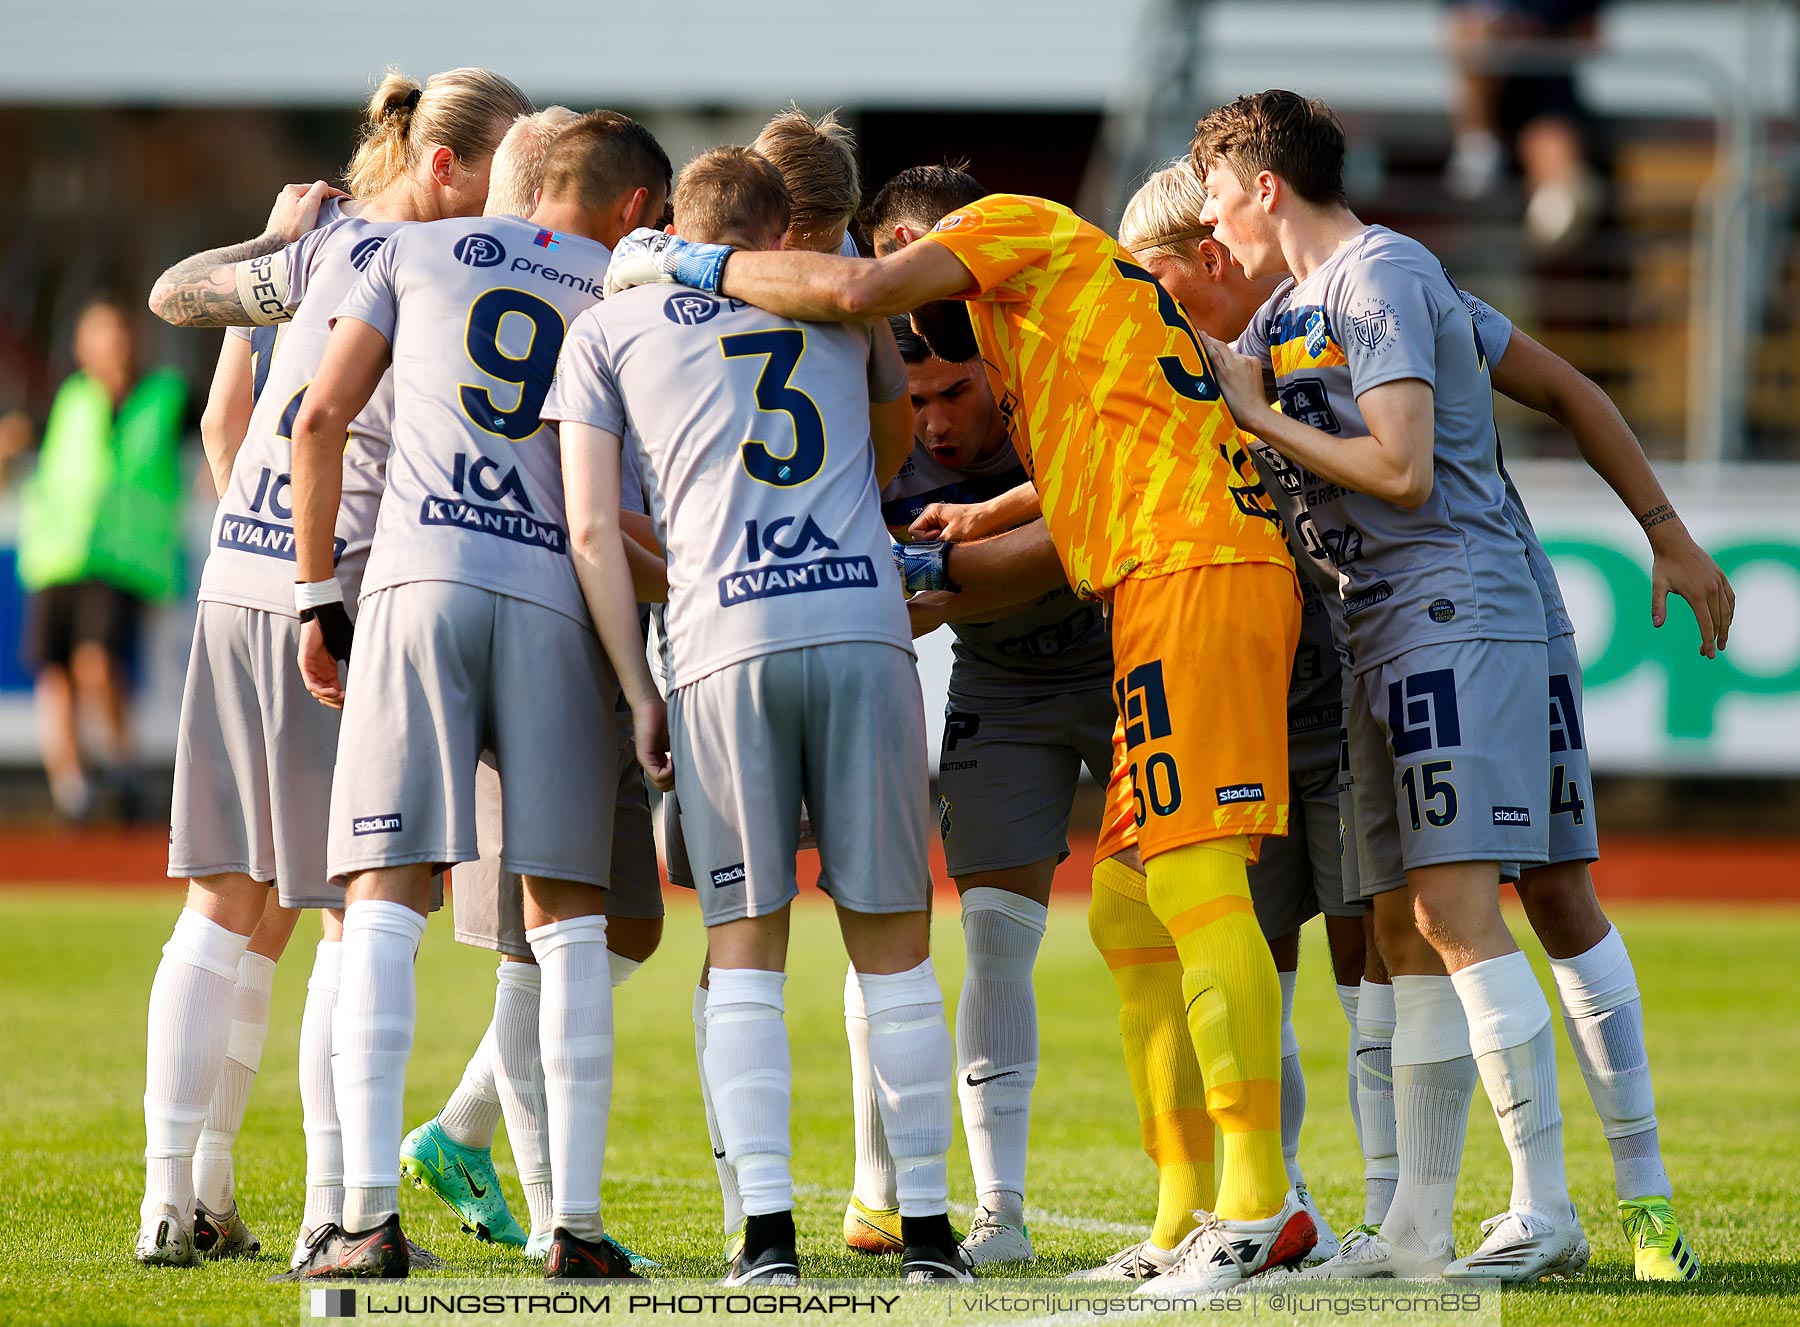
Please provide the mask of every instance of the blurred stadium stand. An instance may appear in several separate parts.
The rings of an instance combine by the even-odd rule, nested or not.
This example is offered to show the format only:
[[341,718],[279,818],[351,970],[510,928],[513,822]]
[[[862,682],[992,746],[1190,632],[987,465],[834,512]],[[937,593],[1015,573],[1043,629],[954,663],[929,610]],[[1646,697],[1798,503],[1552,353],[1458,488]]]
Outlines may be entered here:
[[[1800,178],[1800,13],[1776,0],[1619,0],[1604,7],[1594,48],[1520,44],[1490,53],[1505,70],[1574,69],[1609,192],[1597,228],[1550,258],[1527,247],[1516,181],[1473,204],[1444,190],[1452,83],[1441,5],[1433,0],[1255,3],[1245,0],[1118,0],[1103,12],[1074,0],[923,0],[897,9],[801,1],[776,13],[708,0],[680,9],[594,5],[557,11],[558,39],[469,0],[317,1],[301,8],[219,9],[196,0],[93,0],[11,13],[0,53],[0,237],[0,408],[43,413],[77,302],[96,284],[141,291],[174,258],[257,232],[276,189],[289,180],[335,175],[347,158],[360,104],[385,62],[419,75],[463,63],[490,64],[543,102],[617,106],[649,122],[677,160],[720,141],[746,141],[778,105],[843,106],[859,135],[871,185],[917,161],[966,156],[988,186],[1070,199],[1109,229],[1134,183],[1160,159],[1183,149],[1198,111],[1240,92],[1285,85],[1325,97],[1341,112],[1351,140],[1350,185],[1358,213],[1418,235],[1471,288],[1605,385],[1659,459],[1702,541],[1740,541],[1740,672],[1704,675],[1721,693],[1704,734],[1670,719],[1650,739],[1597,737],[1596,759],[1616,777],[1647,775],[1646,814],[1708,819],[1713,798],[1792,809],[1800,770],[1800,448],[1800,251],[1794,221]],[[1608,561],[1585,520],[1612,500],[1565,465],[1533,469],[1527,492],[1587,613],[1579,615],[1587,657],[1613,659],[1637,590],[1596,590]],[[0,488],[0,767],[31,764],[29,705],[15,661],[17,593],[10,571],[11,502]],[[147,644],[146,752],[168,752],[189,628],[171,614]],[[1673,663],[1592,691],[1589,705],[1655,708],[1695,681]],[[1548,422],[1509,408],[1501,416],[1508,457],[1566,458],[1571,449]],[[205,386],[217,338],[155,327],[149,350]],[[1733,495],[1750,490],[1764,502],[1748,525],[1733,521]],[[1629,523],[1599,542],[1636,557]],[[2,815],[35,805],[8,783]],[[1685,637],[1656,642],[1669,656],[1689,648]]]

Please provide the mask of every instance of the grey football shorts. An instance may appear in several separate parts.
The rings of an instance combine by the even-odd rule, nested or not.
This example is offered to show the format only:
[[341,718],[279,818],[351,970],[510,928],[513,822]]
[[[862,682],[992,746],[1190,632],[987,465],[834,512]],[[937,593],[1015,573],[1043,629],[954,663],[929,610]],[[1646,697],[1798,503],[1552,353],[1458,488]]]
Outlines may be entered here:
[[[500,778],[485,752],[476,777],[478,860],[457,865],[452,871],[452,898],[456,937],[460,942],[519,958],[532,959],[523,913],[522,877],[501,866],[503,835],[503,803]],[[661,918],[664,912],[653,830],[644,779],[635,759],[629,711],[620,712],[620,773],[614,798],[611,871],[604,901],[605,916],[621,918]]]
[[1550,801],[1549,862],[1592,861],[1599,858],[1597,829],[1592,800],[1593,789],[1582,714],[1582,669],[1573,633],[1564,633],[1549,641]]
[[427,863],[442,867],[480,857],[476,785],[481,752],[492,749],[504,788],[500,862],[510,872],[605,886],[610,881],[613,798],[595,793],[618,788],[617,683],[592,632],[562,613],[528,601],[454,582],[419,581],[386,588],[362,600],[348,681],[331,807],[329,865],[335,879],[373,868]]
[[1353,818],[1359,857],[1357,884],[1363,899],[1404,886],[1406,870],[1437,864],[1490,861],[1537,865],[1546,861],[1549,849],[1550,746],[1544,718],[1548,681],[1547,650],[1542,643],[1474,640],[1422,646],[1355,675],[1346,712],[1352,775]]
[[1341,863],[1344,856],[1338,792],[1338,770],[1335,763],[1323,769],[1290,770],[1291,805],[1288,835],[1263,837],[1258,861],[1248,868],[1250,895],[1264,935],[1271,940],[1294,932],[1313,916],[1361,917],[1365,906],[1359,898],[1347,897]]
[[281,904],[290,908],[341,908],[343,889],[328,883],[325,844],[340,715],[310,697],[296,664],[300,621],[283,615],[214,601],[201,601],[186,678],[175,760],[168,875],[184,879],[239,872],[276,885]]
[[968,668],[960,663],[952,669],[939,764],[938,822],[952,878],[1028,865],[1051,858],[1059,862],[1068,857],[1067,829],[1075,792],[1084,763],[1103,788],[1109,779],[1116,711],[1110,684],[1045,696],[1004,695],[992,687],[958,688]]
[[778,652],[734,664],[677,689],[670,698],[670,723],[683,839],[706,926],[774,913],[798,896],[795,868],[802,802],[809,809],[821,860],[820,887],[841,907],[860,913],[897,913],[928,910],[931,890],[925,820],[929,787],[922,697],[913,658],[893,645],[872,642],[843,642]]

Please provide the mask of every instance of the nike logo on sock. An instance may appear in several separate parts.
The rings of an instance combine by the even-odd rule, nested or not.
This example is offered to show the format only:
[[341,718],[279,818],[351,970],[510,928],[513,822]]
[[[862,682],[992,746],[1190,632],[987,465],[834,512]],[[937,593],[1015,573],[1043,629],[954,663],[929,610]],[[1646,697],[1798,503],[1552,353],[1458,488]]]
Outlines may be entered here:
[[1018,1071],[1003,1071],[999,1073],[978,1079],[972,1073],[966,1074],[966,1084],[971,1087],[976,1087],[1006,1076],[1016,1076]]
[[1356,1052],[1358,1057],[1372,1053],[1387,1052],[1391,1050],[1391,1043],[1379,1043],[1360,1048]]
[[727,1155],[725,1151],[715,1149],[713,1153],[715,1159],[725,1159]]
[[486,1189],[476,1184],[463,1162],[459,1160],[455,1163],[457,1170],[461,1175],[474,1197],[478,1199],[486,1198]]
[[1525,1105],[1530,1104],[1532,1099],[1526,1099],[1503,1108],[1496,1108],[1496,1114],[1498,1118],[1504,1118],[1513,1111]]

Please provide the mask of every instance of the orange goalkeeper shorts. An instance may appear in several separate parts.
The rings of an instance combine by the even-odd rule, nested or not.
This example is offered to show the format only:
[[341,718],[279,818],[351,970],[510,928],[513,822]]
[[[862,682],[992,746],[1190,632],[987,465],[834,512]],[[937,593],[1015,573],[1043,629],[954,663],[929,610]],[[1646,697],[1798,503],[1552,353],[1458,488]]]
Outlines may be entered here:
[[[1145,860],[1170,849],[1226,837],[1287,833],[1288,794],[1286,698],[1299,631],[1301,603],[1293,568],[1268,562],[1208,566],[1119,583],[1113,594],[1114,693],[1123,731],[1123,753],[1138,846]],[[1124,796],[1115,769],[1100,846],[1123,847],[1118,819]]]

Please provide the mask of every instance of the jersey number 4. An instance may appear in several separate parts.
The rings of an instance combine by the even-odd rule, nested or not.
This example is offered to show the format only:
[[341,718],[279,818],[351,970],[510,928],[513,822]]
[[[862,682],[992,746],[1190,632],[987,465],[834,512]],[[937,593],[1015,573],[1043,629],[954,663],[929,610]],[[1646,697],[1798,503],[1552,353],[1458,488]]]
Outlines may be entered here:
[[[470,363],[493,380],[517,386],[516,402],[508,409],[498,405],[488,387],[461,384],[459,402],[469,418],[485,431],[519,442],[531,437],[541,426],[540,413],[551,384],[566,329],[561,313],[552,305],[525,292],[503,287],[484,292],[470,307],[465,338]],[[524,318],[530,329],[522,354],[514,355],[500,345],[501,333],[508,317]]]
[[778,487],[791,487],[806,483],[818,474],[825,461],[827,443],[824,421],[814,400],[790,382],[806,349],[805,332],[796,328],[778,328],[720,336],[720,351],[725,358],[762,357],[766,359],[754,389],[757,406],[764,414],[785,414],[791,421],[794,437],[793,451],[787,456],[776,456],[765,442],[751,437],[740,446],[743,467],[753,479]]

